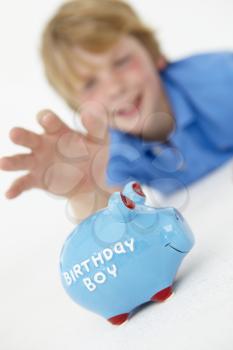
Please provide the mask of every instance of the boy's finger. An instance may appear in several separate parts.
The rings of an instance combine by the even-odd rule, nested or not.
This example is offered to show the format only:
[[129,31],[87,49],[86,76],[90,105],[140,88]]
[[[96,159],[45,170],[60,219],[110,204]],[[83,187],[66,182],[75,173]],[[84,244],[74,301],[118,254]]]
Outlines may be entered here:
[[5,194],[8,199],[12,199],[20,195],[21,193],[34,187],[33,180],[33,178],[31,174],[27,174],[27,175],[21,177],[15,180],[9,189]]
[[47,133],[52,134],[56,133],[70,130],[70,128],[53,112],[50,110],[46,109],[39,112],[36,117],[39,123]]
[[99,103],[95,101],[90,101],[87,103],[85,103],[80,106],[79,111],[80,116],[83,124],[86,129],[88,134],[87,136],[98,142],[98,141],[102,142],[106,140],[108,128],[108,119],[107,112],[104,107],[104,106]]
[[81,116],[82,122],[87,131],[87,137],[93,141],[98,143],[102,143],[106,141],[108,129],[107,126],[107,122],[105,118],[103,116],[103,119],[95,117],[89,114],[85,114]]
[[29,170],[33,168],[35,164],[35,157],[32,155],[34,154],[19,154],[12,156],[8,157],[4,157],[0,158],[0,169],[8,171],[21,170]]
[[14,127],[14,128],[10,130],[9,136],[12,141],[17,144],[20,145],[27,147],[33,150],[34,150],[39,147],[41,141],[41,137],[36,133],[20,127]]

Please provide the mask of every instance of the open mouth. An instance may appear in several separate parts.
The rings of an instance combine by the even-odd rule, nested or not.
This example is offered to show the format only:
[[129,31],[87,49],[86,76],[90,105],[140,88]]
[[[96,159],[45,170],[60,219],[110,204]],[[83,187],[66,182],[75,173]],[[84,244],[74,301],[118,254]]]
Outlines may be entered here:
[[138,94],[140,95],[137,95],[133,102],[129,103],[129,104],[126,108],[122,109],[118,109],[117,111],[117,115],[120,116],[127,117],[134,116],[139,110],[141,106],[142,102],[142,94]]
[[181,253],[185,254],[189,252],[187,251],[182,251],[174,247],[169,243],[168,243],[164,246],[167,247],[168,246],[174,250],[180,253]]

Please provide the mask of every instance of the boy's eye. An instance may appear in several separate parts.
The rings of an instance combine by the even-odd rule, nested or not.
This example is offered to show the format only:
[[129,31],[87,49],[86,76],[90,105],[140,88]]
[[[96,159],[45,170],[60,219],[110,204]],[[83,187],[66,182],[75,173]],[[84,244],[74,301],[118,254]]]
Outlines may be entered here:
[[114,65],[117,66],[121,66],[129,62],[131,58],[131,55],[126,55],[128,56],[125,56],[121,58],[120,58],[114,62]]

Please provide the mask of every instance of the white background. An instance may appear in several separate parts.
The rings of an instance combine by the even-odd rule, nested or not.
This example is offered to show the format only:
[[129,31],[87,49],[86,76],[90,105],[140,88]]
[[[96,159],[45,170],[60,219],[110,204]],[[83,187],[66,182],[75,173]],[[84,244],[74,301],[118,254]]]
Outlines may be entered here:
[[[230,162],[190,188],[188,194],[178,193],[163,203],[175,206],[182,211],[192,227],[196,237],[195,249],[187,257],[178,273],[174,297],[161,305],[152,304],[144,308],[123,326],[117,328],[112,326],[100,317],[85,310],[76,305],[67,297],[60,284],[58,268],[60,250],[65,239],[74,226],[68,214],[66,201],[38,190],[31,190],[14,200],[7,200],[4,195],[11,182],[22,173],[0,172],[0,214],[1,224],[0,247],[0,350],[93,349],[167,349],[173,348],[206,350],[215,349],[231,350],[233,345],[233,180],[232,172],[233,164]],[[25,148],[14,145],[8,138],[9,130],[15,126],[22,126],[38,132],[43,132],[36,123],[35,116],[38,110],[49,107],[59,114],[64,120],[72,126],[72,113],[46,82],[38,52],[39,42],[42,29],[45,22],[61,2],[56,0],[37,1],[33,0],[9,1],[0,1],[0,34],[1,50],[0,61],[1,93],[0,156],[26,151]],[[171,60],[198,52],[218,50],[233,49],[233,0],[227,0],[153,0],[131,0],[133,4],[146,22],[157,30],[164,52]]]

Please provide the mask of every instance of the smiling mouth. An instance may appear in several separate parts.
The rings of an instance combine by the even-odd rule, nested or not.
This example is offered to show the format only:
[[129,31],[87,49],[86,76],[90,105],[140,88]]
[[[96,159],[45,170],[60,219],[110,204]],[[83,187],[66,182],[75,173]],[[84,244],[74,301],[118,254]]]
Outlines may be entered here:
[[129,117],[135,115],[136,112],[138,112],[141,106],[142,102],[142,94],[139,94],[134,100],[132,103],[130,103],[128,108],[123,109],[119,109],[117,110],[117,114],[118,116]]
[[174,250],[180,253],[181,253],[185,254],[189,252],[185,251],[182,251],[174,247],[169,243],[168,243],[164,246],[167,247],[168,246]]

